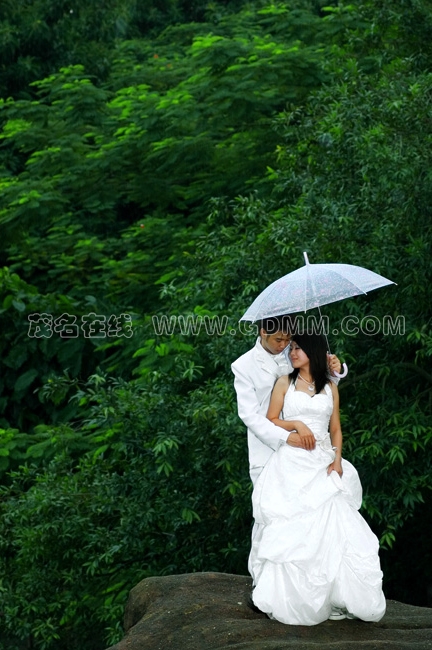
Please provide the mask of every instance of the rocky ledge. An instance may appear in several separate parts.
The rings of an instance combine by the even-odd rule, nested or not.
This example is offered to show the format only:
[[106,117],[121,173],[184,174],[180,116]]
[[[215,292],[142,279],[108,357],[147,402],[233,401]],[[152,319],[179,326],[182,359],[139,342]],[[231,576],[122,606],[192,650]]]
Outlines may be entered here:
[[107,650],[280,650],[288,649],[309,650],[432,650],[432,609],[407,605],[388,599],[386,616],[378,623],[367,623],[357,620],[328,621],[313,627],[285,625],[268,619],[264,614],[253,612],[247,605],[251,587],[251,578],[244,576],[208,572],[147,578],[138,584],[130,593],[125,613],[125,638]]

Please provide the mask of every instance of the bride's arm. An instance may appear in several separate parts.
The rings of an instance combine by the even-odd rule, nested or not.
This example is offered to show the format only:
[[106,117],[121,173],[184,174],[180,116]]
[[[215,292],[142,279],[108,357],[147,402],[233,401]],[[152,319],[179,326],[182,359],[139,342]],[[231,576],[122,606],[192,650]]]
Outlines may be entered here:
[[339,394],[337,386],[333,383],[330,383],[333,396],[333,411],[330,419],[330,423],[329,427],[332,444],[336,448],[336,458],[329,466],[327,471],[329,475],[334,470],[342,477],[342,469],[341,463],[342,453],[342,433],[340,421],[339,402]]
[[273,389],[267,414],[267,418],[276,425],[288,431],[297,431],[290,434],[286,441],[289,445],[310,450],[315,448],[316,441],[312,431],[301,420],[283,420],[279,417],[282,410],[285,396],[289,386],[290,381],[288,376],[282,376],[277,380]]

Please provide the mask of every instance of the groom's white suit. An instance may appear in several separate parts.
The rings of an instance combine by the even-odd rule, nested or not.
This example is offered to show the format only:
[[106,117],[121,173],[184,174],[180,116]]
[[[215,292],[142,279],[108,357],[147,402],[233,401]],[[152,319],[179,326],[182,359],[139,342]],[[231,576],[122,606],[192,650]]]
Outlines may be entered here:
[[286,444],[288,433],[268,420],[266,416],[274,383],[278,377],[292,372],[292,365],[287,361],[283,352],[275,355],[268,352],[262,347],[259,336],[254,347],[235,361],[231,366],[235,377],[234,384],[237,395],[238,411],[239,416],[247,427],[248,433],[248,442],[250,474],[253,484],[273,452],[278,449],[281,444]]

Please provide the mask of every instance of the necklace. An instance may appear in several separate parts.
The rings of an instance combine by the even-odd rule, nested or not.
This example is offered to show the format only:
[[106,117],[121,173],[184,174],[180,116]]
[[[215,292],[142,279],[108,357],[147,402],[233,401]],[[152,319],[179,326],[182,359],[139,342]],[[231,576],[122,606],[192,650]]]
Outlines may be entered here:
[[315,390],[315,382],[310,382],[303,378],[299,372],[298,377],[301,379],[306,383],[308,384],[308,389],[311,393],[312,392]]

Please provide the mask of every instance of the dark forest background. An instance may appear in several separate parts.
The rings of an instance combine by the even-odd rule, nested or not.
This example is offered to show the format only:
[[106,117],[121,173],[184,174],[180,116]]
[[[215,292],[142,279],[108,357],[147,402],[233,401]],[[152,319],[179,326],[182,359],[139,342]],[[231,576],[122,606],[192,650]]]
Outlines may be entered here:
[[[363,514],[380,538],[386,597],[417,605],[432,605],[431,516],[432,305],[431,224],[432,184],[432,3],[428,0],[361,0],[353,4],[316,0],[269,1],[109,0],[2,0],[0,7],[0,326],[0,492],[0,635],[6,649],[101,650],[121,638],[123,609],[129,589],[146,576],[210,570],[246,574],[251,527],[250,488],[244,427],[237,416],[230,363],[254,343],[255,333],[237,325],[241,314],[266,285],[303,264],[303,250],[313,263],[342,262],[366,266],[398,284],[324,308],[334,329],[330,344],[351,369],[340,385],[345,455],[358,468],[364,488]],[[345,335],[338,326],[347,315],[373,325],[386,318],[403,325],[388,333],[377,327]]]

